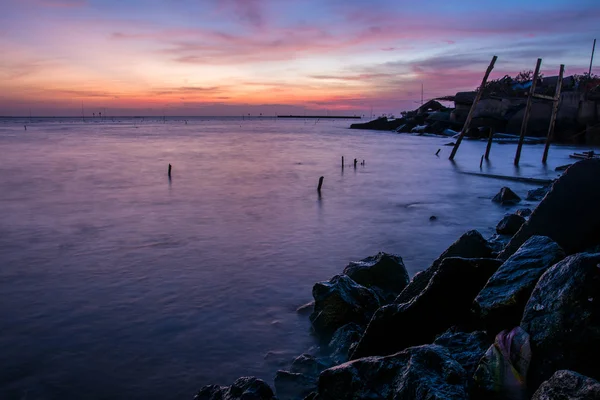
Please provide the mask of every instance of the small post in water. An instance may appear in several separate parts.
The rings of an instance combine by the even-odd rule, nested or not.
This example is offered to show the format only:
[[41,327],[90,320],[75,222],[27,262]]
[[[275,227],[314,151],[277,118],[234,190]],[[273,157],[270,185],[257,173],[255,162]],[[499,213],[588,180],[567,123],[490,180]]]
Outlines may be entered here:
[[488,141],[485,154],[485,159],[488,160],[489,158],[489,154],[491,150],[493,136],[494,134],[494,128],[490,128],[489,134]]
[[483,161],[484,159],[484,155],[481,156],[480,165],[480,171],[482,168]]
[[322,176],[319,178],[318,189],[317,189],[320,194],[321,190],[323,183],[324,177]]
[[357,164],[357,160],[355,157],[354,162],[354,167],[356,170]]
[[171,178],[171,173],[172,167],[170,163],[168,166],[168,177]]
[[344,156],[341,157],[342,162],[341,166],[342,164],[342,170],[344,167]]
[[442,149],[438,149],[436,153],[434,154],[437,156],[439,156],[439,154],[441,150]]

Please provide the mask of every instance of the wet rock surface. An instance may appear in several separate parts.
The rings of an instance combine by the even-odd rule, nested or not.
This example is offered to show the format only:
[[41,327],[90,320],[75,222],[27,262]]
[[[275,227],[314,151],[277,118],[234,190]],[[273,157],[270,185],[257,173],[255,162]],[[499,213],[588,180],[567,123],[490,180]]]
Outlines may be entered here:
[[381,252],[374,256],[368,257],[360,261],[352,262],[344,269],[344,273],[361,285],[379,292],[380,295],[389,302],[392,302],[399,293],[406,287],[409,282],[409,275],[401,257],[396,255]]
[[532,362],[530,377],[534,386],[549,378],[556,370],[567,369],[576,371],[596,379],[600,379],[600,345],[600,260],[600,254],[581,253],[566,258],[546,271],[538,281],[525,308],[521,327],[531,335],[532,350],[535,355]]
[[539,201],[543,199],[549,191],[550,190],[550,186],[545,186],[540,188],[532,190],[529,190],[526,197],[526,200],[531,201]]
[[525,218],[519,215],[515,214],[509,214],[504,217],[498,224],[496,227],[496,232],[499,234],[508,235],[512,235],[516,234],[521,227],[525,222]]
[[519,325],[526,304],[537,282],[545,271],[565,257],[564,251],[550,238],[542,236],[533,236],[512,256],[498,268],[475,299],[474,308],[483,321],[486,328],[493,333]]
[[375,292],[358,284],[349,277],[345,275],[337,275],[329,281],[316,283],[313,288],[313,296],[315,300],[314,312],[309,316],[313,327],[316,333],[326,337],[332,335],[337,329],[346,324],[352,322],[366,325],[373,314],[380,305],[379,299]]
[[504,187],[493,197],[492,201],[504,205],[513,205],[518,203],[522,200],[518,195],[514,193],[509,187]]
[[471,230],[464,234],[457,240],[436,259],[429,268],[416,274],[407,286],[394,301],[399,304],[410,301],[417,295],[422,292],[429,282],[434,273],[438,270],[439,266],[444,259],[450,257],[475,258],[488,258],[492,256],[492,250],[487,242],[479,232],[475,230]]
[[534,235],[548,236],[555,241],[569,254],[577,253],[600,243],[600,189],[597,181],[600,174],[600,160],[590,159],[578,162],[570,167],[553,185],[550,191],[534,211],[528,220],[514,237],[500,256],[505,259],[511,256],[530,237]]
[[544,382],[534,394],[531,400],[560,400],[564,399],[575,400],[587,400],[600,399],[600,382],[572,371],[564,370],[556,372],[549,380]]
[[465,370],[469,378],[472,377],[480,360],[493,342],[489,337],[486,332],[482,331],[468,332],[461,332],[454,329],[450,329],[436,338],[433,344],[439,345],[445,347],[451,355]]
[[343,363],[349,360],[350,354],[354,349],[360,340],[361,337],[364,332],[364,328],[358,324],[350,323],[339,328],[334,334],[328,345],[328,349],[330,352],[331,359],[337,364]]
[[432,342],[436,336],[454,325],[470,324],[472,320],[471,305],[476,296],[500,265],[501,261],[494,259],[469,259],[453,257],[444,259],[422,291],[407,303],[389,305],[382,307],[375,313],[351,358],[355,359],[367,356],[391,354],[411,346]]
[[529,217],[532,213],[532,210],[528,208],[521,208],[516,211],[515,214],[525,218]]
[[468,398],[467,391],[467,377],[465,371],[443,346],[427,345],[407,349],[402,352],[385,357],[369,357],[349,362],[324,371],[319,378],[318,391],[318,399],[322,400],[369,399],[427,399],[431,400],[464,399]]

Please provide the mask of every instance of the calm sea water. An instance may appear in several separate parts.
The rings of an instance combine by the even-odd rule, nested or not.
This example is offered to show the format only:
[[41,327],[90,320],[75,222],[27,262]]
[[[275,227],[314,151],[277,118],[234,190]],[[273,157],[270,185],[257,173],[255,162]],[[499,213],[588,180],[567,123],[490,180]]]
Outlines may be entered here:
[[[507,209],[489,201],[504,184],[523,196],[534,186],[466,175],[459,171],[477,171],[485,143],[464,141],[454,164],[448,162],[448,140],[380,132],[348,130],[349,121],[200,119],[157,121],[127,119],[84,123],[74,120],[0,120],[0,399],[190,399],[203,384],[229,384],[239,376],[255,375],[271,382],[276,370],[288,366],[292,359],[315,345],[307,317],[298,315],[294,309],[311,300],[311,285],[341,272],[348,262],[383,251],[401,254],[411,274],[423,269],[462,233],[474,227],[489,237]],[[525,146],[520,170],[512,167],[515,145],[493,145],[491,162],[484,164],[483,172],[555,178],[554,167],[567,163],[571,147],[552,148],[549,166],[540,165],[542,146]],[[340,168],[341,156],[367,161],[365,166]],[[319,176],[325,177],[321,198],[315,192]],[[174,166],[171,182],[166,175],[169,162]]]

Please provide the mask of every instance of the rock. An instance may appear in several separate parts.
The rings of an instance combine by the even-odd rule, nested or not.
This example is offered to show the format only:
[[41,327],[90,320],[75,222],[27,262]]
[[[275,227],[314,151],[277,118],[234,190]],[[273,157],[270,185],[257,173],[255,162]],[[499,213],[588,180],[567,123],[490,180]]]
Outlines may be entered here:
[[396,255],[381,252],[374,256],[368,257],[360,261],[352,262],[344,269],[343,273],[347,275],[360,285],[379,291],[381,296],[390,302],[406,287],[410,279],[401,257]]
[[369,357],[349,362],[324,371],[319,378],[318,391],[318,400],[391,399],[463,400],[468,398],[466,387],[466,373],[459,363],[453,359],[445,348],[437,345],[427,345],[407,349],[402,352],[385,357]]
[[511,235],[516,234],[521,227],[525,222],[525,218],[516,214],[509,214],[504,217],[498,224],[496,227],[496,231],[498,234]]
[[600,243],[600,191],[600,187],[597,183],[600,175],[600,160],[588,159],[575,163],[554,183],[550,191],[534,211],[528,220],[514,237],[500,256],[505,260],[509,257],[530,237],[534,235],[548,236],[559,244],[567,254],[573,254]]
[[529,217],[532,213],[532,210],[528,208],[521,208],[516,211],[515,214],[525,218]]
[[458,331],[451,329],[437,337],[433,343],[447,348],[453,358],[465,369],[467,376],[472,377],[480,360],[492,343],[485,331],[477,331],[468,333]]
[[500,266],[475,299],[474,308],[476,312],[482,319],[489,332],[497,332],[519,325],[526,304],[537,282],[545,271],[565,257],[564,251],[550,238],[542,236],[533,236],[512,256]]
[[492,200],[494,202],[500,203],[503,205],[512,205],[517,203],[521,201],[521,198],[517,195],[508,187],[503,187],[498,194],[496,194]]
[[396,299],[395,303],[402,303],[410,301],[417,295],[421,293],[428,284],[431,278],[437,270],[444,259],[450,257],[475,258],[488,258],[492,256],[492,251],[487,242],[477,230],[472,230],[465,233],[438,257],[427,270],[420,272],[414,276],[412,280]]
[[252,377],[243,377],[236,380],[232,386],[228,387],[222,387],[215,385],[204,386],[194,398],[196,400],[268,400],[275,399],[272,389],[262,380]]
[[388,355],[412,346],[432,342],[436,336],[454,325],[468,324],[472,322],[471,306],[475,297],[500,265],[500,261],[493,259],[468,259],[451,257],[444,259],[425,288],[409,302],[384,306],[375,313],[351,358],[355,359],[375,355]]
[[488,240],[488,244],[489,246],[492,250],[494,255],[496,255],[503,251],[505,247],[509,242],[512,237],[511,235],[505,235],[495,234]]
[[505,330],[498,334],[494,343],[488,350],[479,363],[474,376],[475,388],[473,397],[484,399],[494,398],[516,400],[527,400],[527,389],[525,382],[531,359],[531,351],[529,339],[529,335],[519,327],[509,330]]
[[332,365],[307,354],[303,354],[294,360],[289,371],[277,371],[274,381],[277,396],[282,399],[293,400],[301,400],[317,389],[317,381],[320,373]]
[[380,118],[364,123],[351,124],[350,128],[353,129],[385,130],[386,131],[395,130],[406,122],[404,119],[396,119],[390,120],[386,117],[380,117]]
[[348,323],[353,322],[366,325],[373,314],[380,304],[378,297],[373,291],[358,284],[348,276],[344,275],[337,275],[328,282],[320,282],[314,285],[313,290],[313,296],[315,300],[314,312],[309,316],[313,327],[316,333],[325,336],[331,335],[340,327]]
[[578,400],[583,400],[600,399],[600,382],[572,371],[564,370],[559,370],[550,379],[542,384],[532,397],[532,400],[559,400],[563,399]]
[[600,345],[600,273],[600,254],[581,253],[566,258],[546,271],[539,280],[525,308],[521,327],[531,335],[532,350],[535,355],[530,372],[534,384],[538,384],[547,379],[556,371],[562,369],[574,370],[596,379],[600,379]]
[[355,348],[359,341],[364,331],[364,328],[354,323],[345,325],[338,329],[333,336],[328,346],[332,358],[336,364],[344,363],[349,360],[349,352]]
[[550,186],[545,186],[537,189],[529,190],[526,197],[526,200],[531,201],[541,201],[546,195],[549,191],[550,190]]
[[438,220],[437,219],[437,217],[435,216],[430,216],[429,220],[432,221]]

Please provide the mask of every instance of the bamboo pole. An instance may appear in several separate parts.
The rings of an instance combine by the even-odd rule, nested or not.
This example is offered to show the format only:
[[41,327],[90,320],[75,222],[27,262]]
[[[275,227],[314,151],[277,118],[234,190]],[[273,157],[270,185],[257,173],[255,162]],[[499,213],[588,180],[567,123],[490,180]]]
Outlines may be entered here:
[[489,158],[489,154],[491,150],[492,142],[494,134],[494,128],[490,128],[488,141],[485,154],[485,159],[488,160]]
[[528,98],[521,128],[519,140],[515,157],[514,161],[514,165],[518,166],[520,159],[523,142],[526,134],[530,113],[532,105],[533,96],[535,92],[536,87],[542,60],[541,58],[538,58],[532,84]]
[[477,93],[467,118],[454,147],[449,158],[451,160],[453,160],[456,154],[464,136],[470,127],[473,116],[475,110],[477,105],[481,98],[488,78],[490,74],[494,67],[496,61],[498,57],[494,55],[487,69],[483,79],[479,90]]
[[551,141],[552,141],[555,127],[555,124],[559,106],[563,80],[564,69],[564,65],[560,64],[559,77],[557,83],[554,99],[553,106],[548,133],[545,145],[542,161],[544,164],[546,163],[550,145]]

